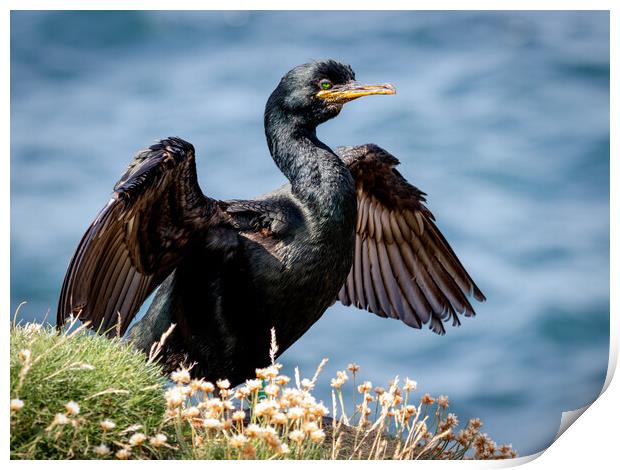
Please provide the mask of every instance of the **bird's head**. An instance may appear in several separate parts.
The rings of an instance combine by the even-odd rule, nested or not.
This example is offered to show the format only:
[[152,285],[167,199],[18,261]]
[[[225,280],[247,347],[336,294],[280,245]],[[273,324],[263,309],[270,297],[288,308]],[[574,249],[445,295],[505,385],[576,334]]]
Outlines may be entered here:
[[268,100],[265,113],[266,117],[275,112],[285,115],[287,119],[293,119],[300,124],[314,127],[338,115],[344,104],[360,97],[381,94],[395,94],[395,88],[390,84],[366,85],[355,81],[355,75],[351,67],[333,60],[323,60],[300,65],[286,73]]

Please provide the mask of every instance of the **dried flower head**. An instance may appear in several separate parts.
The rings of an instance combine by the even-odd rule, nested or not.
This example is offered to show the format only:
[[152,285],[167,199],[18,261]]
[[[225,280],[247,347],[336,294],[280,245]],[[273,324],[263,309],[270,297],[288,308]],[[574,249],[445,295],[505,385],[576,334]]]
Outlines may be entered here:
[[437,405],[442,408],[447,408],[449,405],[449,401],[448,396],[442,395],[440,395],[437,399]]
[[65,404],[65,408],[68,414],[71,415],[75,415],[79,414],[80,410],[80,408],[79,404],[73,401],[69,401],[69,402]]
[[272,384],[265,386],[264,389],[265,392],[268,396],[275,397],[278,393],[280,389],[281,388],[277,385],[275,384]]
[[24,407],[24,403],[22,400],[18,399],[12,399],[10,403],[10,410],[12,413],[20,410]]
[[424,394],[421,399],[422,404],[429,405],[430,405],[434,404],[435,400],[433,397],[432,397],[427,393],[428,394]]
[[221,426],[221,421],[218,419],[212,418],[208,418],[203,421],[203,426],[207,429],[219,429]]
[[254,414],[257,416],[271,416],[277,412],[279,408],[279,403],[276,401],[271,399],[269,400],[264,400],[255,405]]
[[405,384],[403,386],[403,390],[407,391],[408,392],[415,391],[417,388],[417,382],[409,379],[410,378],[406,378],[405,380]]
[[341,388],[344,384],[346,382],[339,378],[332,378],[330,382],[330,386],[335,389],[341,389]]
[[280,412],[276,412],[271,418],[270,423],[276,425],[286,425],[288,421],[287,417],[284,413]]
[[69,423],[69,419],[66,415],[61,413],[57,413],[54,418],[52,425],[65,425]]
[[200,384],[200,390],[205,393],[210,393],[214,391],[214,385],[210,382],[206,381],[202,381]]
[[168,408],[176,408],[182,405],[185,401],[185,395],[181,391],[180,387],[175,387],[166,391],[164,396],[166,400]]
[[258,379],[252,379],[246,381],[246,385],[250,391],[251,392],[257,391],[257,390],[261,389],[262,385],[262,380]]
[[287,412],[287,414],[288,418],[294,421],[300,419],[304,416],[304,412],[303,408],[299,407],[295,406],[297,407],[291,407]]
[[260,436],[262,432],[262,431],[259,425],[255,424],[250,424],[246,427],[245,432],[246,436],[250,438],[255,438]]
[[282,375],[280,375],[275,378],[275,383],[281,386],[288,384],[290,382],[290,378],[286,376]]
[[465,447],[469,446],[472,437],[471,433],[467,430],[461,430],[457,433],[456,438],[456,440],[461,446]]
[[116,455],[116,458],[120,460],[128,460],[131,455],[131,451],[128,449],[125,448],[118,450],[115,455]]
[[221,379],[216,381],[216,384],[219,389],[226,389],[230,388],[230,381],[227,379]]
[[243,386],[234,391],[234,398],[240,400],[244,399],[250,395],[251,393],[250,389],[246,386]]
[[359,370],[360,368],[360,366],[354,363],[350,363],[347,368],[351,373],[355,375]]
[[177,383],[178,384],[185,383],[189,383],[191,379],[189,371],[185,368],[181,368],[171,373],[173,374],[170,375],[171,380]]
[[468,426],[472,431],[476,432],[481,428],[482,424],[481,420],[478,418],[474,418],[469,420]]
[[28,349],[23,349],[18,352],[18,358],[21,363],[24,364],[29,362],[31,358],[31,351]]
[[197,407],[193,406],[189,408],[188,408],[183,412],[183,416],[187,417],[188,418],[196,418],[200,416],[200,411]]
[[370,381],[366,381],[364,382],[358,386],[358,392],[361,393],[367,393],[371,391],[372,389],[372,384]]
[[458,425],[458,420],[455,414],[453,413],[449,413],[446,418],[445,421],[446,426],[451,428],[457,425]]
[[210,411],[214,413],[219,413],[224,410],[224,405],[221,399],[217,398],[211,398],[204,402],[204,406]]
[[150,443],[153,447],[157,448],[161,447],[166,444],[167,440],[167,436],[161,432],[150,438]]
[[240,410],[233,412],[232,416],[232,420],[235,421],[243,421],[245,418],[246,414],[244,411]]
[[93,452],[99,457],[104,457],[110,454],[110,448],[106,445],[102,443],[100,445],[93,447]]
[[318,404],[313,404],[313,405],[309,407],[309,412],[316,417],[319,418],[326,416],[328,413],[328,409],[322,402]]
[[324,431],[320,429],[316,429],[310,433],[310,438],[313,443],[320,443],[325,439],[325,435]]
[[278,364],[274,364],[266,368],[262,368],[256,369],[256,377],[260,379],[275,379],[279,374],[279,366]]
[[245,435],[239,434],[235,434],[229,438],[229,443],[232,448],[240,448],[245,445],[248,441],[248,439]]
[[129,441],[129,445],[133,447],[138,447],[142,445],[143,445],[146,440],[146,435],[142,433],[135,433],[130,437]]
[[116,424],[110,420],[108,419],[107,419],[100,422],[100,426],[103,430],[105,432],[110,431],[116,427]]
[[299,444],[303,441],[305,437],[305,433],[303,431],[299,430],[294,430],[288,433],[288,437],[290,440]]

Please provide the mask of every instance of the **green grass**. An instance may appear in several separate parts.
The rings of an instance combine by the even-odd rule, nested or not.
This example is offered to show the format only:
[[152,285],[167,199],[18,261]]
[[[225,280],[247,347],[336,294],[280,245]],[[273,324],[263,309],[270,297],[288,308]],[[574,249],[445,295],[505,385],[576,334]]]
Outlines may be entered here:
[[[165,381],[158,366],[146,363],[145,356],[117,340],[86,333],[83,329],[71,335],[59,334],[52,328],[41,328],[31,325],[26,327],[12,326],[10,338],[10,387],[11,399],[21,399],[24,407],[11,414],[11,458],[41,459],[74,458],[93,458],[92,446],[121,440],[125,430],[131,426],[141,426],[139,432],[149,433],[160,425],[165,408],[162,390]],[[51,426],[57,413],[65,414],[69,419],[69,424]],[[113,430],[104,432],[99,423],[106,418],[117,424]],[[71,401],[79,403],[80,411],[75,415],[67,412],[65,405]],[[29,355],[19,351],[31,351]]]

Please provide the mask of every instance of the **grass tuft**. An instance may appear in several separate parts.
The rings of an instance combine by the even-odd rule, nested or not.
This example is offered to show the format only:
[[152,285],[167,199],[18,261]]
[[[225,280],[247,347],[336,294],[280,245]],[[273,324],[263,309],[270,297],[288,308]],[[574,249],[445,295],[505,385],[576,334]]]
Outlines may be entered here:
[[[30,459],[96,458],[93,446],[122,440],[130,426],[139,426],[142,432],[150,432],[160,424],[165,408],[162,392],[165,381],[157,364],[147,364],[144,355],[118,340],[90,334],[81,328],[74,332],[59,334],[56,330],[31,323],[24,326],[11,326],[10,337],[11,448],[11,458]],[[106,430],[100,423],[107,420],[115,425]],[[21,401],[21,407],[14,409],[15,400]]]

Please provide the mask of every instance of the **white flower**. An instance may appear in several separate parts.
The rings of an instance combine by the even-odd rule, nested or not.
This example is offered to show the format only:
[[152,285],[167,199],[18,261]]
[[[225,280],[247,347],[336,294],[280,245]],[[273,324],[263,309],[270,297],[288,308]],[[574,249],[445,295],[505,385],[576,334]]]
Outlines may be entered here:
[[107,455],[111,452],[108,446],[104,444],[100,444],[100,445],[94,447],[93,450],[96,455],[102,457]]
[[307,422],[303,424],[302,428],[305,433],[310,434],[315,431],[318,430],[318,426],[317,423],[312,421],[313,422]]
[[189,371],[186,369],[182,368],[175,371],[170,376],[172,381],[179,383],[189,383],[191,379],[190,376]]
[[134,446],[141,446],[146,440],[146,436],[142,433],[136,433],[131,436],[129,440],[129,444],[133,447]]
[[216,382],[216,385],[221,389],[227,389],[230,387],[230,383],[229,380],[225,379],[221,380],[217,380]]
[[417,388],[417,382],[409,379],[410,378],[406,378],[403,388],[406,391],[415,391]]
[[130,457],[131,453],[130,450],[123,448],[116,452],[116,457],[121,460],[126,460]]
[[191,418],[195,418],[199,416],[200,416],[200,411],[197,407],[193,406],[185,410],[183,414],[187,417]]
[[213,392],[214,388],[213,384],[211,382],[205,381],[200,383],[200,388],[202,392],[208,393]]
[[220,420],[213,418],[208,418],[203,421],[203,424],[205,428],[210,429],[217,429],[221,427],[221,423]]
[[181,392],[178,387],[176,387],[169,390],[165,392],[165,398],[169,407],[175,408],[181,406],[185,400],[185,396]]
[[310,439],[315,443],[319,443],[323,441],[325,437],[325,432],[320,429],[316,429],[310,433]]
[[246,384],[248,388],[251,392],[260,389],[262,386],[262,380],[258,379],[251,379],[253,380],[248,380],[247,379]]
[[57,413],[54,418],[54,419],[52,423],[54,425],[64,425],[69,423],[69,420],[67,416],[61,413]]
[[310,380],[306,378],[304,378],[303,380],[302,378],[301,385],[302,389],[307,390],[312,390],[314,387],[314,383]]
[[150,439],[150,442],[153,447],[158,448],[164,445],[167,441],[167,437],[165,434],[159,433]]
[[303,409],[299,407],[293,407],[288,410],[287,414],[289,418],[289,419],[294,420],[299,419],[303,417],[304,413]]
[[18,354],[18,358],[20,361],[20,362],[24,363],[28,362],[31,356],[31,351],[27,349],[22,349],[24,350],[20,350]]
[[274,414],[277,410],[279,408],[279,404],[274,400],[264,400],[255,405],[254,414],[257,416],[261,416],[265,415],[270,416]]
[[271,424],[280,425],[285,425],[287,422],[287,417],[284,413],[280,412],[276,412],[271,418]]
[[12,412],[16,412],[22,409],[24,405],[24,403],[22,400],[18,399],[12,399],[10,403],[10,411]]
[[73,401],[69,402],[65,404],[65,410],[66,408],[68,414],[72,415],[76,415],[80,413],[80,408],[79,404]]
[[246,427],[245,431],[246,435],[251,438],[257,437],[261,435],[262,433],[262,429],[259,425],[255,424],[250,424]]
[[242,421],[244,420],[246,415],[244,411],[240,410],[239,411],[235,411],[232,415],[232,420],[235,421]]
[[109,431],[115,428],[116,426],[116,424],[110,420],[106,419],[106,420],[100,422],[100,425],[104,432],[105,431]]
[[233,435],[229,440],[230,445],[234,448],[239,448],[243,446],[244,444],[248,442],[248,438],[246,436],[239,434],[235,435]]
[[288,436],[290,440],[295,442],[300,443],[304,440],[305,436],[304,432],[300,430],[294,430],[290,432],[289,432]]

